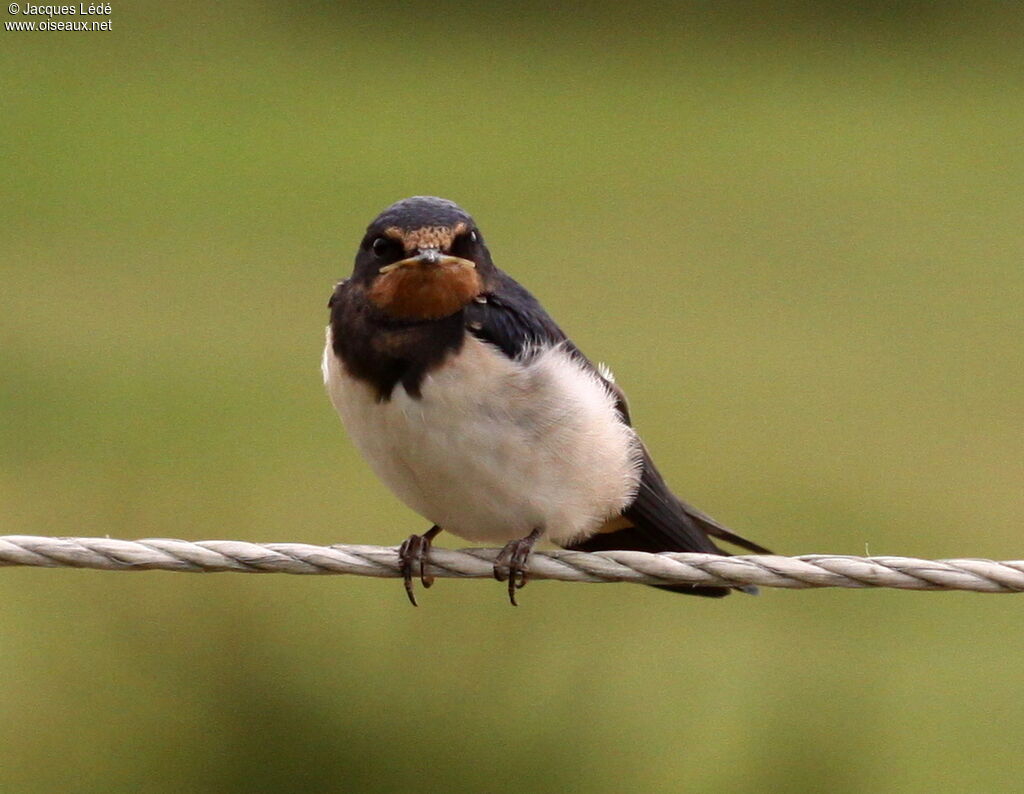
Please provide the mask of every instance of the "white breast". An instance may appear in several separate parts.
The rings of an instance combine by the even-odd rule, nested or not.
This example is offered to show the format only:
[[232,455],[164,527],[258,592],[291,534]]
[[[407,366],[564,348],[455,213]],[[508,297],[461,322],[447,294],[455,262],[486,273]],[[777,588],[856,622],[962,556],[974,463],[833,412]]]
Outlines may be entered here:
[[540,526],[550,540],[564,544],[587,536],[631,503],[639,481],[639,445],[633,431],[618,419],[613,400],[598,378],[559,346],[541,349],[523,361],[513,361],[488,344],[469,336],[461,351],[424,379],[421,399],[411,398],[399,384],[388,402],[376,402],[374,389],[349,375],[333,352],[329,327],[322,368],[329,395],[354,443],[377,474],[403,502],[431,522],[466,539],[495,542],[522,537]]

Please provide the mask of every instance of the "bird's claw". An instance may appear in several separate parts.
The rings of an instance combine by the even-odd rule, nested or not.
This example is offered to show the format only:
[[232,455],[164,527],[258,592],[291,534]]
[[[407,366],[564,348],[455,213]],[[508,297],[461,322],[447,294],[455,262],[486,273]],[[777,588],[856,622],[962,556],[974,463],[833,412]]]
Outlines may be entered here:
[[532,531],[529,536],[508,542],[495,559],[493,573],[496,580],[503,582],[508,581],[508,591],[510,602],[513,606],[518,606],[516,599],[516,590],[521,589],[527,583],[529,574],[528,561],[533,547],[542,534],[541,529]]
[[413,606],[418,606],[414,593],[413,576],[418,574],[424,588],[429,588],[434,582],[434,577],[426,573],[427,556],[432,544],[432,540],[439,530],[435,527],[423,535],[413,534],[399,546],[398,552],[400,571],[402,575],[407,596]]

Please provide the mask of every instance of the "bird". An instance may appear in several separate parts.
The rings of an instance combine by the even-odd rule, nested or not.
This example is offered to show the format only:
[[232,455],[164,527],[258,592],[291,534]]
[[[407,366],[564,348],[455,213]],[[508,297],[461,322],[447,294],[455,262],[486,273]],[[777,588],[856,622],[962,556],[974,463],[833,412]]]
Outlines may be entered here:
[[[494,578],[507,583],[509,601],[517,606],[516,592],[528,582],[530,552],[541,539],[567,549],[587,551],[699,552],[729,556],[711,540],[712,536],[757,553],[771,553],[679,499],[668,487],[632,424],[627,398],[607,367],[593,362],[575,345],[529,291],[495,265],[475,219],[453,201],[431,196],[412,196],[386,207],[368,226],[356,253],[352,275],[336,284],[328,303],[329,315],[322,366],[326,389],[349,437],[375,473],[403,503],[432,524],[426,532],[409,536],[397,550],[408,600],[415,606],[414,576],[427,588],[433,583],[425,565],[433,539],[443,530],[470,541],[505,544],[494,562]],[[661,589],[708,597],[726,596],[731,587],[669,584]]]

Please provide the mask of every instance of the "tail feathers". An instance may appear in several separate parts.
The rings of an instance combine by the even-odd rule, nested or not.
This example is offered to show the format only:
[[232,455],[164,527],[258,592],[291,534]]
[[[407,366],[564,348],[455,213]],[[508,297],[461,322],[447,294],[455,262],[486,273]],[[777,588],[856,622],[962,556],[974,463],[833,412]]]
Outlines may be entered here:
[[678,593],[696,595],[715,598],[723,597],[727,595],[733,590],[741,592],[745,594],[755,596],[759,595],[759,589],[755,586],[749,585],[732,588],[708,586],[690,585],[653,585],[658,589]]
[[773,554],[770,550],[733,532],[702,512],[685,503],[679,501],[683,511],[707,534],[748,550],[756,554]]
[[[696,552],[730,556],[712,541],[713,536],[757,553],[770,553],[767,549],[734,533],[705,514],[678,499],[670,490],[644,447],[642,471],[637,492],[631,505],[594,535],[570,547],[585,551],[632,550],[652,553],[667,552]],[[708,597],[723,597],[733,589],[756,595],[756,588],[750,587],[731,588],[701,585],[666,585],[658,587],[669,591]]]
[[693,585],[653,585],[658,589],[678,593],[713,598],[720,598],[729,595],[731,588]]

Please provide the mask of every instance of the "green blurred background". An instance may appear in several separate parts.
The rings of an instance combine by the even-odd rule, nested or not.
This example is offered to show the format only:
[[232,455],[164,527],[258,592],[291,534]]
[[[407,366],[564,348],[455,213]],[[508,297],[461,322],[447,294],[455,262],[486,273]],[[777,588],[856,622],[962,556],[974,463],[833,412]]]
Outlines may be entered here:
[[[2,234],[0,238],[0,534],[149,536],[394,544],[426,524],[397,503],[355,454],[323,393],[318,364],[331,284],[346,273],[365,224],[387,203],[415,192],[450,196],[477,216],[498,263],[530,287],[589,355],[609,363],[630,395],[637,424],[676,490],[729,525],[780,551],[1020,558],[1024,491],[1024,12],[1018,4],[829,3],[548,6],[113,2],[110,33],[0,32]],[[498,583],[442,581],[410,609],[398,583],[362,578],[0,570],[0,791],[1019,791],[1024,724],[1023,597],[877,591],[768,592],[711,603],[636,587],[533,583],[511,610]]]

